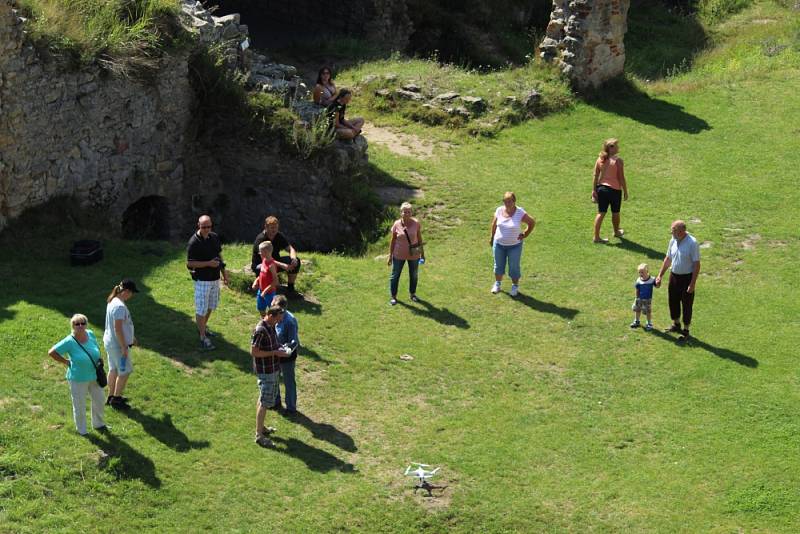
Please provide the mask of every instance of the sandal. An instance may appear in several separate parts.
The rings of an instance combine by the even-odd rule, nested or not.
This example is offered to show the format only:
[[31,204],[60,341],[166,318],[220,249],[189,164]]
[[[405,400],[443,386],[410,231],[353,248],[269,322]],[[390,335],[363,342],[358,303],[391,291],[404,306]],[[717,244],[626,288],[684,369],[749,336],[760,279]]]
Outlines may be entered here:
[[606,244],[609,242],[608,239],[604,238],[595,238],[594,240],[593,238],[593,243],[600,244]]

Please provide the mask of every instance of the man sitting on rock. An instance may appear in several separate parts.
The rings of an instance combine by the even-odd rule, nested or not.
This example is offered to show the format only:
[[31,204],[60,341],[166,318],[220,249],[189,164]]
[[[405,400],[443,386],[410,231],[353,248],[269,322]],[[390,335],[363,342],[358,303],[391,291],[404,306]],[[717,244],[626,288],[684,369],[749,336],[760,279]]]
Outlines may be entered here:
[[[265,241],[269,241],[273,244],[272,256],[278,271],[287,273],[288,282],[287,297],[292,298],[302,298],[301,294],[295,290],[295,281],[301,266],[301,262],[297,256],[297,252],[285,235],[279,232],[279,220],[274,216],[270,216],[265,219],[264,230],[255,238],[252,255],[251,268],[256,275],[260,273],[261,257],[259,251],[259,245]],[[288,251],[289,256],[281,256],[281,251]]]

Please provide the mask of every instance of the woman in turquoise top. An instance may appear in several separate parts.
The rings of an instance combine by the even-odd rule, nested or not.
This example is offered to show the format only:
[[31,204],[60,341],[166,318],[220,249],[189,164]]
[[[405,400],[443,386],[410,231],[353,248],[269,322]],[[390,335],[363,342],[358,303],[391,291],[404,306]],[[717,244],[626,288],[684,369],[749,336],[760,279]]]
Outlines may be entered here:
[[92,427],[101,432],[106,430],[103,414],[105,399],[104,391],[97,383],[95,365],[102,361],[99,347],[93,332],[87,329],[87,319],[85,315],[75,313],[70,321],[72,333],[54,345],[48,353],[51,358],[67,366],[66,378],[69,382],[72,400],[74,421],[79,434],[87,435],[86,420],[86,394],[90,394],[91,400]]

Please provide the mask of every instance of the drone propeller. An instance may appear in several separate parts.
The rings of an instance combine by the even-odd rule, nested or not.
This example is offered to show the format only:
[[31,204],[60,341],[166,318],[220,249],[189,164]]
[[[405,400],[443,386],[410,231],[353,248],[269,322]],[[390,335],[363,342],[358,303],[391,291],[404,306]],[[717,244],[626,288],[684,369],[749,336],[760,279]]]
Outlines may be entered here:
[[411,465],[416,465],[422,467],[430,467],[430,465],[428,464],[421,463],[415,462],[411,462]]

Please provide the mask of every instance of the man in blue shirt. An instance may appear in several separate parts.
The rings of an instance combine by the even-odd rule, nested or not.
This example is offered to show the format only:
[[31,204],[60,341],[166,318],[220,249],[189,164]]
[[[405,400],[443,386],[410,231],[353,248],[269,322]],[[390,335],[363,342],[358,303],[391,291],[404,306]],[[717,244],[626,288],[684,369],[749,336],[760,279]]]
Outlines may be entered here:
[[[700,255],[699,246],[696,239],[686,231],[686,223],[681,220],[677,220],[671,224],[672,239],[671,239],[659,274],[656,278],[656,287],[660,286],[662,278],[667,269],[671,267],[671,272],[668,289],[668,294],[670,313],[673,324],[666,332],[681,332],[679,341],[684,342],[689,339],[689,330],[692,318],[692,312],[696,283],[700,270]],[[681,307],[683,311],[683,330],[680,324],[681,314]]]
[[[283,319],[275,326],[279,343],[291,349],[290,357],[280,359],[280,370],[283,377],[285,391],[286,415],[294,415],[297,411],[297,395],[295,377],[295,366],[299,347],[298,326],[297,321],[291,312],[286,309],[288,301],[285,295],[277,295],[272,301],[272,307],[276,306],[283,310]],[[280,390],[278,386],[273,409],[279,410],[281,406]]]

